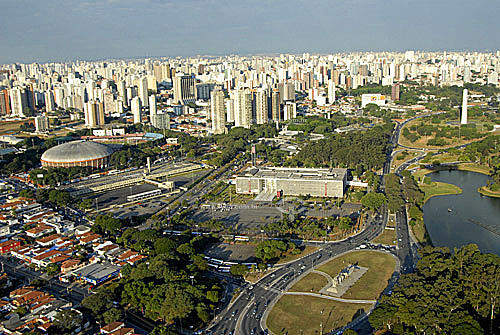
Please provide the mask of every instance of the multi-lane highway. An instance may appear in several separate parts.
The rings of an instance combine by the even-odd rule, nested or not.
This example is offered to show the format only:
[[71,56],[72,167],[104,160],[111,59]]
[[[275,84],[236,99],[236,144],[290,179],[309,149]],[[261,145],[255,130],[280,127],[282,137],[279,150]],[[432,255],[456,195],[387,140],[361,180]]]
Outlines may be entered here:
[[[301,259],[279,267],[273,272],[262,279],[256,284],[243,286],[240,294],[236,300],[221,311],[206,332],[216,334],[243,334],[248,335],[269,333],[265,323],[266,315],[277,300],[296,280],[317,265],[345,252],[352,250],[362,244],[372,240],[382,232],[387,222],[387,210],[384,208],[382,218],[369,220],[365,229],[357,235],[346,240],[322,244],[318,251]],[[405,211],[404,209],[396,213],[396,224],[398,243],[398,248],[394,254],[398,257],[401,268],[400,272],[408,272],[413,270],[415,262],[415,256],[411,244]],[[397,147],[402,126],[414,118],[397,125],[390,140],[391,143],[383,169],[383,174],[389,174],[391,165],[393,149]],[[370,334],[371,330],[366,318],[357,325],[361,334]]]
[[347,251],[352,250],[364,243],[373,239],[381,233],[384,228],[384,224],[387,220],[385,213],[382,217],[377,220],[370,220],[365,230],[355,236],[343,241],[321,244],[319,250],[303,258],[287,264],[278,266],[275,271],[265,277],[256,284],[243,286],[240,294],[235,301],[220,313],[212,326],[208,330],[215,334],[260,334],[265,332],[264,319],[266,312],[281,294],[289,288],[293,282],[313,267]]

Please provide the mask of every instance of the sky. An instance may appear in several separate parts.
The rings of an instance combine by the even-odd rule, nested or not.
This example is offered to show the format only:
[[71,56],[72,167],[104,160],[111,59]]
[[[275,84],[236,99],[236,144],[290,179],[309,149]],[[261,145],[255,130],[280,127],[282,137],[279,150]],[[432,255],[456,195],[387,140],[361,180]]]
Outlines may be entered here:
[[500,20],[496,16],[500,11],[500,0],[234,0],[0,0],[0,63],[87,60],[121,58],[206,55],[294,53],[329,53],[359,51],[395,51],[414,50],[437,51],[495,51],[500,49]]

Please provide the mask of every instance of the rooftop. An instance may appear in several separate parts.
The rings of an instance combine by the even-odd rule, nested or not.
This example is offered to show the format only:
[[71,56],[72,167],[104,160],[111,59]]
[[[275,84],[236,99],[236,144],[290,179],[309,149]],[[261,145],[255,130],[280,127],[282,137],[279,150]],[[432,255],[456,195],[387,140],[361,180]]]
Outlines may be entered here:
[[319,180],[343,180],[347,172],[347,169],[339,168],[326,169],[304,168],[258,167],[260,168],[250,167],[241,173],[238,177],[248,177],[268,179],[296,179]]

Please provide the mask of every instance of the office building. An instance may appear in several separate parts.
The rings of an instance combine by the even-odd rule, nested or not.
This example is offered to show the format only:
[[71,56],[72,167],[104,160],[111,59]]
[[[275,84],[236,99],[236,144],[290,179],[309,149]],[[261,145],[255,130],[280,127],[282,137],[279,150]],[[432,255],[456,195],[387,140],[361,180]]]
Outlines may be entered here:
[[134,124],[138,123],[142,123],[142,116],[141,107],[142,109],[140,98],[138,97],[134,97],[131,101],[131,109],[133,116],[133,122]]
[[173,81],[174,85],[173,84],[174,96],[174,104],[187,104],[191,102],[194,102],[196,98],[195,93],[195,79],[193,76],[181,75],[176,75]]
[[210,107],[211,109],[212,131],[215,134],[221,134],[225,132],[226,126],[226,115],[224,97],[225,99],[224,92],[219,88],[215,88],[211,93]]
[[243,194],[257,194],[266,193],[272,195],[279,193],[283,195],[298,196],[302,196],[309,195],[315,197],[343,197],[347,181],[347,169],[326,169],[292,168],[264,167],[260,168],[250,167],[236,177],[236,193]]

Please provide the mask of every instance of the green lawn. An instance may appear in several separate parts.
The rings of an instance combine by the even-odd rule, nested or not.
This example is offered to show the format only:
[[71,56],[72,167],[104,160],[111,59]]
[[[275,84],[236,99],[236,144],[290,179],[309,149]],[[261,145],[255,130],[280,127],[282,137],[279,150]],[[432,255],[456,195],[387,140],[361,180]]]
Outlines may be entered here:
[[425,203],[429,199],[434,196],[446,195],[461,194],[463,189],[455,185],[447,183],[439,182],[433,182],[429,185],[421,183],[420,187],[425,194],[424,201]]
[[375,251],[355,251],[336,258],[317,269],[327,273],[334,278],[340,271],[348,265],[356,263],[361,266],[368,268],[368,271],[341,297],[347,299],[359,299],[374,300],[378,298],[380,294],[387,285],[390,278],[395,270],[396,262],[393,256],[389,254]]
[[353,304],[343,303],[321,298],[306,296],[299,296],[283,295],[273,308],[270,313],[267,320],[267,325],[271,332],[277,335],[287,334],[290,335],[315,335],[320,334],[320,324],[322,324],[324,334],[340,327],[344,326],[350,322],[357,316],[367,312],[371,306],[370,304]]
[[314,292],[318,293],[320,289],[321,289],[329,283],[325,276],[317,273],[311,272],[304,277],[295,284],[289,291],[296,292]]
[[491,197],[500,198],[500,192],[495,192],[485,186],[481,186],[483,187],[478,188],[478,192],[482,194],[483,195]]
[[373,242],[376,243],[380,243],[386,245],[395,245],[396,237],[395,230],[393,229],[384,229],[384,232],[376,238]]

